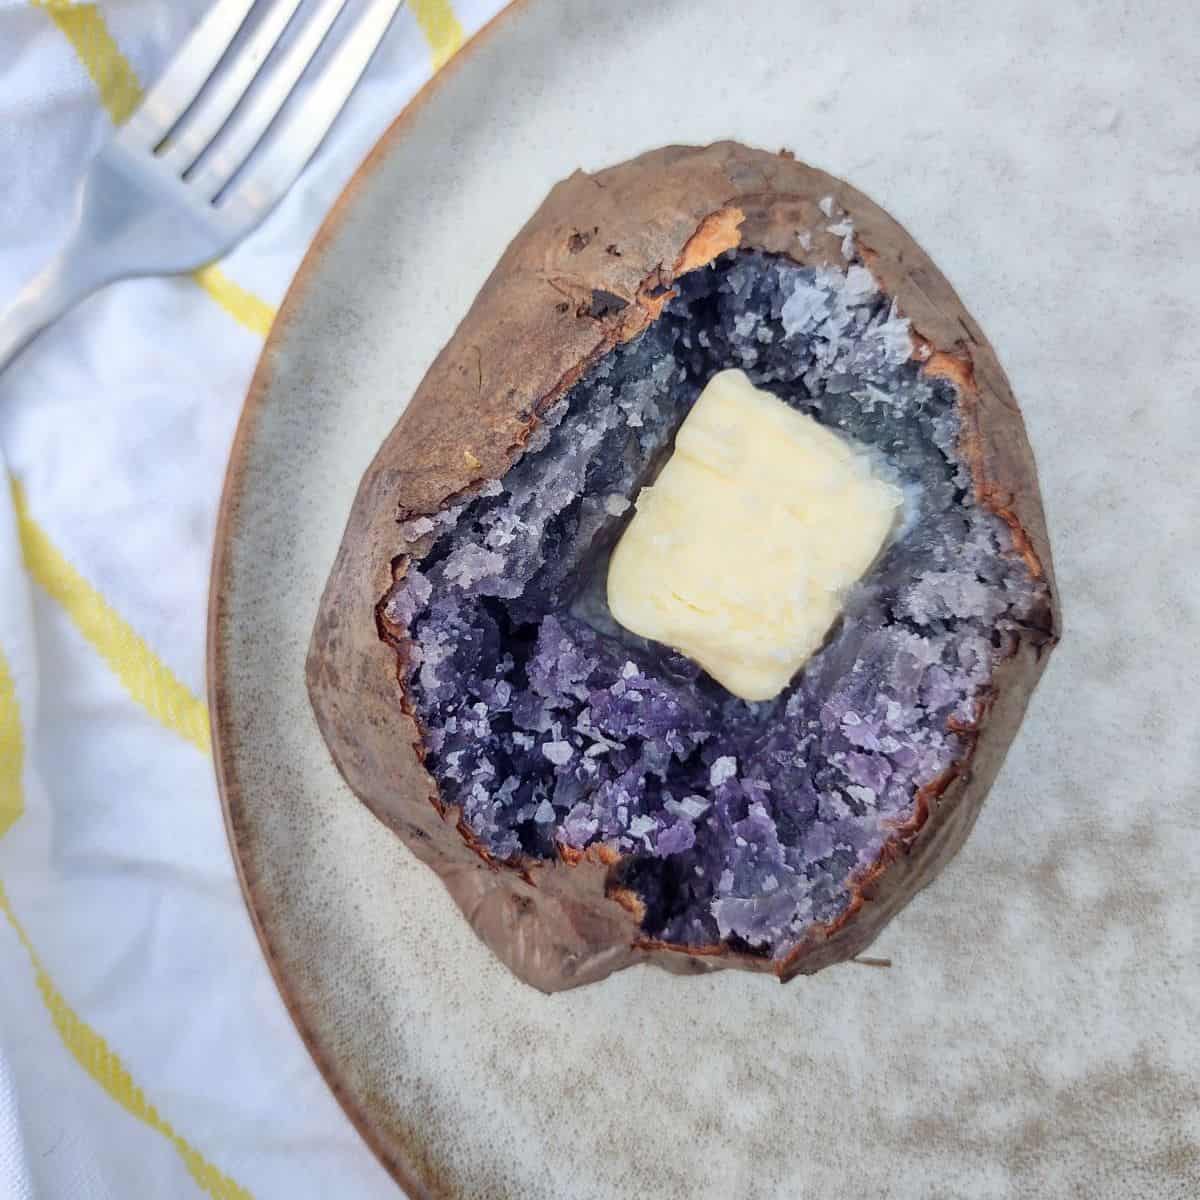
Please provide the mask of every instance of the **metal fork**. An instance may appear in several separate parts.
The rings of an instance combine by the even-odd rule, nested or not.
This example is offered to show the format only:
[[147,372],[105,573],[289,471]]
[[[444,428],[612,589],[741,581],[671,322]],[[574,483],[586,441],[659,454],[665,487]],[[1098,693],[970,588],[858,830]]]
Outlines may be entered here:
[[[121,277],[189,271],[207,264],[232,248],[270,212],[299,176],[353,90],[403,0],[367,0],[335,36],[337,44],[303,95],[281,115],[282,108],[348,1],[314,0],[307,13],[296,15],[302,0],[218,0],[197,26],[130,119],[107,139],[82,182],[73,230],[60,254],[27,286],[0,319],[0,371],[40,331],[92,291]],[[295,33],[264,72],[263,65],[290,25]],[[244,25],[248,30],[240,45],[232,44]],[[257,22],[248,20],[257,3]]]

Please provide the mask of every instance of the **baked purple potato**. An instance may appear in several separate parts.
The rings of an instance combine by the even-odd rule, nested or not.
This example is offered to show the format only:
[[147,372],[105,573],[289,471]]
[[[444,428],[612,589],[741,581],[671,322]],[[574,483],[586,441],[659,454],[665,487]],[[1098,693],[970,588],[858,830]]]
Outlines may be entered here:
[[[857,955],[964,842],[1058,634],[1058,611],[1036,473],[1020,413],[990,346],[931,260],[887,214],[849,186],[791,158],[724,143],[705,148],[667,147],[592,176],[579,172],[557,186],[502,258],[452,339],[433,365],[363,479],[320,609],[308,661],[309,693],[324,736],[350,787],[438,873],[480,936],[519,977],[546,991],[576,986],[642,960],[683,971],[737,966],[790,978]],[[705,380],[729,366],[884,460],[906,497],[903,521],[871,569],[846,595],[840,619],[822,646],[775,699],[751,703],[730,694],[684,655],[621,629],[605,606],[604,570],[638,490],[654,475]]]

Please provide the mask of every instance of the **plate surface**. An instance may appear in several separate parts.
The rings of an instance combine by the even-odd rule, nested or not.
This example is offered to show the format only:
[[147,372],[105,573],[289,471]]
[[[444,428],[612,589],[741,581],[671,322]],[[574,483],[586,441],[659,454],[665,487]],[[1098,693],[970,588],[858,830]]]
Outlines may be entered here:
[[[884,6],[742,1],[530,0],[508,12],[441,76],[383,140],[316,241],[277,321],[248,400],[227,480],[214,569],[210,666],[218,765],[235,854],[272,969],[316,1061],[367,1140],[412,1193],[460,1197],[796,1196],[1193,1198],[1200,1183],[1200,984],[1197,675],[1200,504],[1191,461],[1200,439],[1197,291],[1195,57],[1179,47],[1189,6],[1160,5],[1126,25],[1119,6],[926,2]],[[435,878],[351,796],[331,765],[306,700],[303,659],[317,604],[360,474],[506,244],[557,178],[664,144],[727,137],[796,154],[856,184],[893,213],[932,255],[991,338],[1023,403],[1039,465],[1068,629],[972,838],[952,867],[887,929],[872,952],[893,959],[890,970],[847,965],[786,986],[733,972],[687,980],[639,967],[578,991],[546,998],[516,982],[477,942]]]

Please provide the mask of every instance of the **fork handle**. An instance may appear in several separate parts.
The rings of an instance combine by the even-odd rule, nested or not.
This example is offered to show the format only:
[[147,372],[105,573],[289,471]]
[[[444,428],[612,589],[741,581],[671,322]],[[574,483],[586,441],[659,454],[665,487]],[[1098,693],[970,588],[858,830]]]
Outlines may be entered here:
[[86,256],[72,253],[69,246],[27,284],[9,307],[0,312],[0,373],[46,327],[88,295],[115,277],[116,272],[109,272],[102,256]]

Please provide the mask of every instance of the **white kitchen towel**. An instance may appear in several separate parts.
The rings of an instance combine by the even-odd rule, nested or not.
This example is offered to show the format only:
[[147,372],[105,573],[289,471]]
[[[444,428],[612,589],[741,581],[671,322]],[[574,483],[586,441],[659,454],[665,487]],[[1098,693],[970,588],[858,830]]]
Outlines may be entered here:
[[12,1074],[0,1048],[0,1200],[32,1200],[33,1195],[31,1177],[27,1160],[26,1140],[23,1134],[20,1119],[19,1102]]
[[[255,940],[234,875],[213,777],[203,669],[207,574],[224,465],[246,388],[279,301],[323,216],[372,144],[428,78],[505,3],[500,0],[407,0],[331,137],[279,209],[223,262],[189,277],[129,281],[106,288],[45,333],[0,380],[0,879],[0,1199],[36,1197],[389,1197],[397,1191],[330,1095],[289,1020]],[[211,0],[0,0],[0,305],[51,255],[69,223],[74,190],[87,161],[114,121],[124,120]]]

